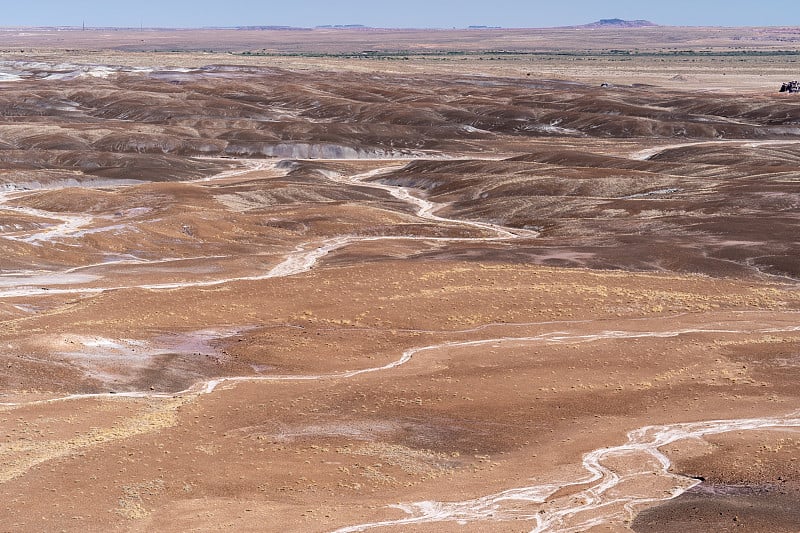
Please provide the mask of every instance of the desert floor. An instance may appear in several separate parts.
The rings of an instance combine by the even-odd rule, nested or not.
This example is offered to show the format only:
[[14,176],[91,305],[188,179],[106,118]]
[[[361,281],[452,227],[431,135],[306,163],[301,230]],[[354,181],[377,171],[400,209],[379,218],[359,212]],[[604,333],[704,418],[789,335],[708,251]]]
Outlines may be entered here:
[[782,82],[797,78],[797,29],[661,29],[587,33],[574,30],[484,32],[20,30],[0,32],[0,357],[0,505],[3,531],[679,531],[796,532],[800,521],[800,97],[776,92]]

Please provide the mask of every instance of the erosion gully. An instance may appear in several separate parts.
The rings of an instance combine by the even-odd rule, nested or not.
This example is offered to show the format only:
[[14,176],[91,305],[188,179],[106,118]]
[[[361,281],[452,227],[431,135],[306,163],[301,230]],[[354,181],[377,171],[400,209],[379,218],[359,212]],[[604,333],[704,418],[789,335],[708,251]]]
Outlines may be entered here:
[[[359,524],[338,529],[335,533],[348,533],[380,528],[401,528],[408,525],[453,522],[464,524],[477,522],[530,521],[533,533],[548,531],[575,532],[613,521],[631,518],[638,506],[674,498],[696,485],[700,481],[669,473],[670,461],[660,450],[663,446],[677,441],[736,431],[800,427],[800,411],[777,417],[705,421],[641,427],[629,432],[626,443],[595,449],[582,457],[583,477],[509,489],[463,501],[421,501],[394,505],[406,515],[398,519]],[[240,281],[295,276],[312,270],[327,254],[352,244],[373,241],[407,240],[459,242],[464,241],[502,241],[537,238],[536,232],[481,222],[446,218],[434,214],[444,206],[414,195],[408,188],[367,181],[399,166],[400,160],[364,174],[328,175],[328,179],[346,186],[367,187],[384,191],[413,208],[417,217],[434,222],[464,226],[483,232],[486,236],[467,238],[344,235],[300,245],[269,271],[253,276],[173,283],[119,286],[41,288],[43,280],[65,285],[75,282],[75,268],[59,272],[18,272],[0,277],[0,298],[36,296],[47,290],[49,294],[89,294],[124,288],[163,290],[220,285]],[[367,373],[389,372],[416,359],[423,365],[425,353],[446,349],[487,346],[503,342],[552,344],[562,342],[591,342],[607,339],[627,339],[651,337],[670,337],[694,333],[770,333],[800,331],[799,326],[773,329],[689,329],[657,332],[601,331],[593,334],[551,333],[529,337],[505,337],[459,342],[449,342],[407,349],[396,360],[382,366],[318,375],[243,376],[219,378],[199,383],[185,390],[169,394],[141,391],[111,394],[80,394],[20,403],[1,403],[0,408],[11,409],[29,405],[74,401],[90,398],[123,401],[127,398],[169,398],[211,394],[224,383],[339,380],[352,379]],[[80,214],[63,214],[9,205],[10,201],[23,197],[25,192],[5,192],[0,195],[0,209],[60,221],[44,231],[14,231],[0,234],[0,238],[39,244],[61,241],[78,235],[81,230],[97,222],[96,217]],[[194,183],[205,184],[276,167],[271,163],[242,160],[240,169],[229,170]],[[618,465],[621,458],[640,467],[620,472],[605,464],[611,458]],[[637,152],[630,158],[645,159],[675,145]],[[119,263],[143,264],[169,261],[165,259],[149,260],[132,257],[119,259]],[[568,495],[552,498],[567,487],[576,487]]]

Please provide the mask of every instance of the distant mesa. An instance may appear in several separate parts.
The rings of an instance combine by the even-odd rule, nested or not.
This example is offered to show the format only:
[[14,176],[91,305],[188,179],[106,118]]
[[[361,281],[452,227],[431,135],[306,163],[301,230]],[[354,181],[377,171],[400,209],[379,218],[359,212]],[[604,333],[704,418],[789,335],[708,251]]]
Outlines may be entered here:
[[359,24],[348,24],[346,25],[324,25],[316,26],[317,29],[370,29],[372,28]]
[[[261,25],[239,26],[234,27],[236,30],[257,31],[311,31],[315,29],[372,29],[370,27],[358,24],[351,24],[349,25],[327,25],[315,26],[314,28],[306,27],[287,26],[277,25]],[[228,29],[225,27],[214,27],[206,29]]]
[[588,28],[631,28],[654,27],[659,25],[646,20],[625,20],[617,18],[611,19],[604,19],[588,24],[579,27]]
[[[308,30],[305,28],[296,27],[290,26],[278,26],[270,25],[268,26],[239,26],[235,27],[236,30],[251,31],[289,31]],[[213,28],[207,28],[210,29],[228,29],[224,27],[215,27]]]

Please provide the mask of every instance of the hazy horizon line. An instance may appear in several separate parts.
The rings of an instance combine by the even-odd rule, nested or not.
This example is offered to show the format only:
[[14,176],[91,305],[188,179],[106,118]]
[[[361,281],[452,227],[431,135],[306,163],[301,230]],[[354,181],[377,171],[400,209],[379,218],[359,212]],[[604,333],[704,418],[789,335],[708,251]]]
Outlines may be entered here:
[[[666,25],[655,23],[651,25],[638,27],[594,26],[598,21],[588,23],[554,26],[528,27],[475,25],[446,27],[442,26],[373,26],[358,24],[327,24],[311,26],[266,25],[200,26],[147,26],[63,25],[45,25],[37,26],[15,25],[0,25],[0,31],[17,30],[75,30],[79,31],[100,30],[245,30],[270,31],[289,31],[296,30],[309,31],[321,29],[344,30],[419,30],[442,31],[464,30],[481,31],[571,29],[615,29],[621,31],[626,30],[668,28],[707,28],[730,29],[759,28],[800,28],[800,25]],[[639,22],[639,20],[631,20],[626,22]]]

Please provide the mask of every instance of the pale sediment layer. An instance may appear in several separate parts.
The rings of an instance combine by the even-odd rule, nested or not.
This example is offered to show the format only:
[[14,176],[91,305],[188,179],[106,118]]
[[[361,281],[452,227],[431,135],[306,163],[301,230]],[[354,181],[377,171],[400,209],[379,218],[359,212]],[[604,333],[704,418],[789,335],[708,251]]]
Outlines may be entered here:
[[9,119],[0,124],[0,320],[0,430],[0,508],[13,531],[170,531],[236,529],[246,531],[628,531],[788,531],[796,517],[800,326],[796,165],[800,159],[795,102],[785,96],[699,92],[695,88],[597,85],[465,70],[362,72],[364,67],[312,72],[258,67],[101,67],[11,63],[17,76],[0,84],[0,104]]

